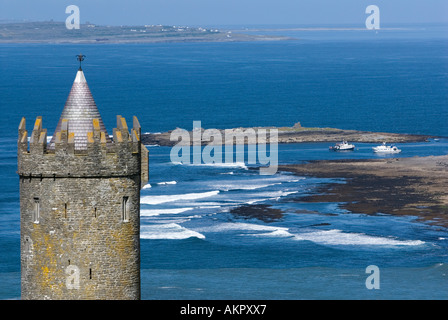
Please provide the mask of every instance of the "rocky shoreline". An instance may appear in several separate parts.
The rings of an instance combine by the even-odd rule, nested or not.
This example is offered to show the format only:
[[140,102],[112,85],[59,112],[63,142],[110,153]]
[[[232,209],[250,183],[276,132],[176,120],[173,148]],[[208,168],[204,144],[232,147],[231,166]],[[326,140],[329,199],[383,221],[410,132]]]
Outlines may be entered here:
[[[345,179],[345,183],[331,183],[323,185],[312,195],[298,197],[292,201],[303,202],[338,202],[340,207],[354,213],[404,215],[417,216],[419,221],[424,221],[434,225],[448,228],[448,156],[431,156],[425,157],[351,160],[319,160],[293,165],[279,165],[277,170],[290,172],[303,176]],[[213,129],[220,139],[202,139],[201,144],[247,143],[248,132],[254,132],[258,143],[267,143],[271,141],[270,130],[276,129],[278,133],[278,143],[337,142],[344,140],[356,143],[397,143],[426,142],[434,138],[441,138],[437,136],[363,131],[332,128],[316,128],[302,127],[299,122],[291,127],[262,127],[223,129]],[[206,130],[202,128],[200,132],[181,130],[191,139],[181,140],[173,130],[161,133],[142,133],[142,142],[146,145],[168,146],[192,144],[193,134],[202,136]],[[241,218],[256,218],[269,222],[282,218],[282,212],[269,207],[249,206],[233,209],[232,214]],[[264,136],[257,135],[261,130],[268,133]],[[226,131],[232,132],[229,139],[226,135]]]
[[430,224],[448,228],[448,156],[431,156],[427,157],[398,158],[375,160],[331,160],[311,161],[306,163],[294,165],[280,165],[279,170],[294,173],[301,176],[309,176],[325,178],[344,178],[347,183],[332,183],[321,186],[315,194],[296,198],[294,201],[301,202],[338,202],[340,207],[354,213],[371,214],[385,214],[411,216],[417,216],[419,221],[424,221]]
[[[289,143],[318,142],[338,142],[345,140],[350,142],[373,143],[381,143],[385,141],[391,143],[424,142],[436,137],[428,135],[402,134],[395,133],[375,132],[352,130],[346,130],[334,128],[321,128],[303,127],[297,122],[293,127],[260,127],[244,128],[222,129],[206,129],[209,130],[216,130],[223,139],[215,141],[203,139],[201,141],[202,145],[212,144],[216,143],[221,144],[232,143],[233,136],[237,138],[235,143],[244,142],[246,145],[248,141],[247,137],[249,132],[254,132],[257,139],[257,143],[269,143],[271,140],[271,130],[276,129],[278,133],[278,144]],[[173,132],[174,130],[160,133],[142,133],[142,142],[147,145],[171,146],[188,144],[192,145],[193,139],[193,131],[188,131],[190,138],[188,141],[179,141]],[[261,130],[266,130],[266,136],[260,135]],[[226,135],[226,131],[231,132],[232,136]],[[201,134],[206,130],[201,129]],[[174,141],[170,141],[173,136]]]

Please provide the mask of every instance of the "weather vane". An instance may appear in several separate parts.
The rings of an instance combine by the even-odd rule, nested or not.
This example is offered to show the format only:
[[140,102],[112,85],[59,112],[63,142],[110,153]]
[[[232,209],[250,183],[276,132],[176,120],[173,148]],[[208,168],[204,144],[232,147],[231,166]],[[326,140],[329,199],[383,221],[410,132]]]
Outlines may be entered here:
[[85,60],[83,59],[87,56],[80,54],[75,56],[77,57],[77,59],[80,63],[80,65],[79,70],[82,71],[81,64],[83,63],[81,62]]

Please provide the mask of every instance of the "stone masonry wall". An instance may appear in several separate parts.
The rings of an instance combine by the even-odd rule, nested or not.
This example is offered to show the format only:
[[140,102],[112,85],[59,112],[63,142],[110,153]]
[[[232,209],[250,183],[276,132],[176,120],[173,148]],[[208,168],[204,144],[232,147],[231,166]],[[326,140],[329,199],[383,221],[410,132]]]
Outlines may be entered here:
[[46,130],[42,128],[42,121],[39,116],[36,122],[28,145],[24,118],[19,127],[18,152],[18,173],[20,177],[21,243],[22,299],[140,299],[140,189],[147,181],[147,150],[140,142],[140,128],[136,117],[130,135],[125,120],[118,115],[113,144],[106,144],[103,133],[98,130],[97,122],[93,121],[94,132],[88,134],[88,148],[82,152],[73,150],[73,136],[63,127],[56,140],[54,151],[46,149]]
[[[82,179],[66,178],[56,179],[22,178],[20,182],[21,210],[21,229],[22,299],[139,299],[140,295],[139,200],[140,182],[137,176],[133,178],[102,178]],[[126,208],[128,217],[125,221],[123,215],[123,197],[128,197]],[[39,201],[39,218],[35,218],[36,201]]]

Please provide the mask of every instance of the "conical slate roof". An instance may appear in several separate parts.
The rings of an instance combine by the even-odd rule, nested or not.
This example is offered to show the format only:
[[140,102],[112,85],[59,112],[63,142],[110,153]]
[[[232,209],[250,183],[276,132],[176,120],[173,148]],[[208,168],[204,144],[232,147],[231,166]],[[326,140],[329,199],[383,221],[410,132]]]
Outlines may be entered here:
[[100,130],[105,132],[107,143],[112,142],[108,134],[92,95],[87,83],[82,69],[80,68],[77,73],[69,95],[55,131],[49,144],[49,149],[54,149],[55,146],[56,134],[61,131],[62,122],[63,118],[68,120],[68,132],[74,132],[75,150],[83,150],[87,149],[87,132],[93,132],[93,127],[92,120],[96,118],[99,120]]

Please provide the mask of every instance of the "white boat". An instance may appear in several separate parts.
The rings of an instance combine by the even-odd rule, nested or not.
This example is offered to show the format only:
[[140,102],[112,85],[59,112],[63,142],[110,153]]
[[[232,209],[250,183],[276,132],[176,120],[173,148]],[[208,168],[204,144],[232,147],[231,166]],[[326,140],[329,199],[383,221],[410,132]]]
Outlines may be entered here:
[[342,141],[342,143],[338,143],[334,145],[336,146],[332,146],[328,149],[335,151],[349,151],[354,150],[355,146],[356,145],[350,144],[346,141]]
[[397,147],[393,145],[389,146],[388,147],[384,141],[383,144],[379,146],[371,148],[377,153],[400,153],[401,151],[401,150],[397,148]]

